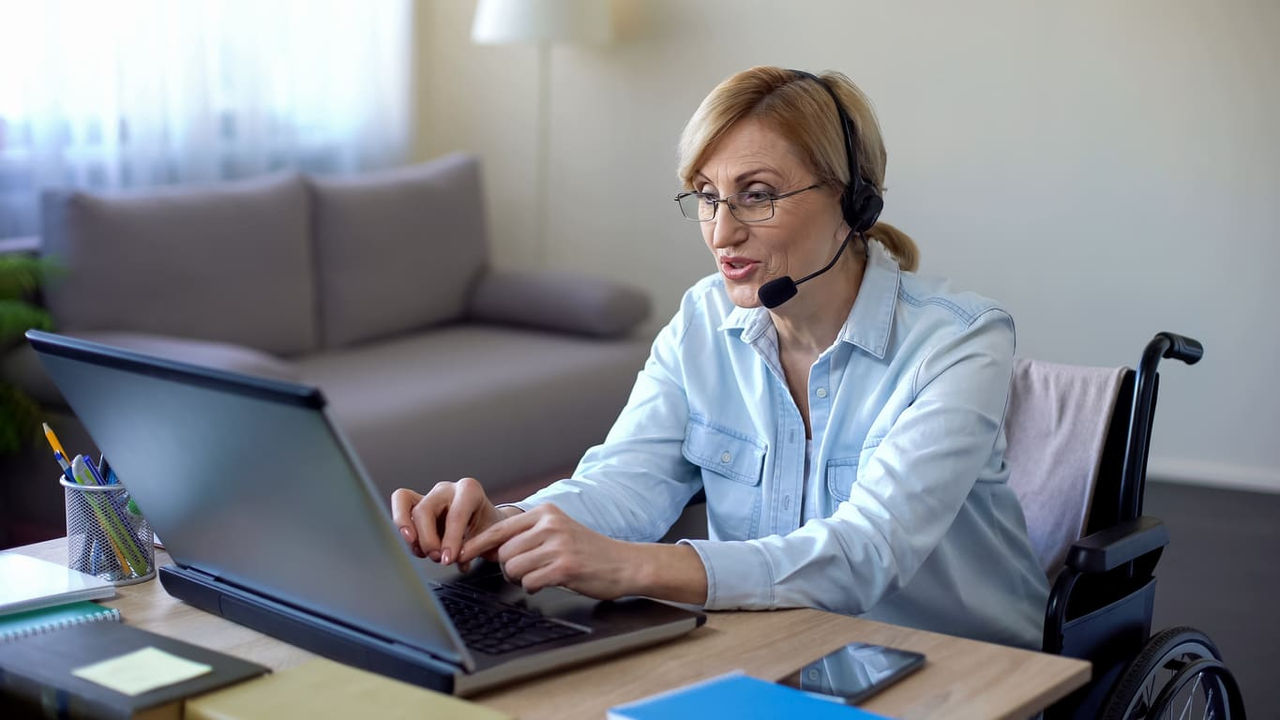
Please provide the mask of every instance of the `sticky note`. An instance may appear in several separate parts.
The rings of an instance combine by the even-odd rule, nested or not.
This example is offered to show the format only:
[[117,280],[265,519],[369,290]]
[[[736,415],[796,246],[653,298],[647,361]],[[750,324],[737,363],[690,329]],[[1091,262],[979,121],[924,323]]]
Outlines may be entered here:
[[72,674],[126,695],[137,695],[187,680],[211,672],[211,666],[191,661],[150,646],[120,656],[72,670]]

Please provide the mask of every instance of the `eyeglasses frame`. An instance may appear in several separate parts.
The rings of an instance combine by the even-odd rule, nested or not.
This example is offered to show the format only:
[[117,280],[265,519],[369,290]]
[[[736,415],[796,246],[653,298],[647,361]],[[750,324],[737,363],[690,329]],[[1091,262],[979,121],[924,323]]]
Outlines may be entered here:
[[758,193],[763,191],[743,191],[729,195],[723,198],[711,200],[709,194],[705,193],[690,191],[677,194],[673,200],[679,204],[683,198],[691,196],[699,196],[707,199],[713,207],[711,217],[704,219],[687,217],[681,205],[681,216],[687,220],[700,223],[715,221],[718,215],[718,206],[722,203],[726,204],[734,218],[743,223],[765,222],[774,218],[776,214],[776,201],[788,198],[813,189],[823,187],[822,183],[816,183],[807,187],[781,194],[766,193],[770,201],[770,211],[767,217],[749,220],[739,217],[735,210],[736,205],[730,200],[747,193]]

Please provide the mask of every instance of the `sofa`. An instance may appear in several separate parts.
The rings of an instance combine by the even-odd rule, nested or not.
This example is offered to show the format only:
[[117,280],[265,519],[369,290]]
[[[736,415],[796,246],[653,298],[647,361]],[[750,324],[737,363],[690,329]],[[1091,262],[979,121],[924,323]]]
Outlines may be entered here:
[[[558,272],[505,272],[490,266],[478,160],[456,153],[417,166],[347,177],[314,177],[291,173],[214,185],[114,194],[50,191],[43,198],[42,252],[63,268],[44,288],[44,299],[59,332],[205,366],[317,385],[328,398],[330,414],[356,450],[380,493],[475,475],[499,499],[515,498],[570,470],[585,449],[602,440],[621,407],[647,352],[649,338],[637,334],[649,311],[648,296],[633,288],[600,278]],[[11,458],[3,479],[8,526],[28,528],[8,541],[31,541],[31,518],[60,523],[62,501],[48,449],[37,448],[28,468]],[[73,453],[89,444],[29,347],[18,346],[0,359],[0,375],[39,401]]]

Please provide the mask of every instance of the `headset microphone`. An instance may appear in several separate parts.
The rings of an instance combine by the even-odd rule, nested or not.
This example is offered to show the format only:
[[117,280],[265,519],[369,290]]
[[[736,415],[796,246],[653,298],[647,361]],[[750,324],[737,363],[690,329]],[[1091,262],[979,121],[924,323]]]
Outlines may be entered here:
[[883,201],[874,186],[862,178],[853,139],[852,123],[837,95],[828,84],[816,76],[805,71],[791,70],[798,75],[809,78],[823,87],[834,102],[841,124],[850,178],[840,197],[842,217],[851,230],[832,260],[823,268],[796,281],[789,276],[784,276],[763,284],[757,291],[757,296],[761,304],[768,309],[776,308],[796,295],[798,291],[797,286],[831,269],[839,258],[855,234],[861,235],[874,225],[883,207]]
[[758,298],[763,306],[768,309],[776,308],[797,294],[799,285],[812,279],[828,271],[834,266],[856,232],[851,230],[846,236],[840,247],[829,263],[819,270],[803,277],[797,281],[793,281],[790,276],[784,276],[770,281],[762,285],[757,292]]

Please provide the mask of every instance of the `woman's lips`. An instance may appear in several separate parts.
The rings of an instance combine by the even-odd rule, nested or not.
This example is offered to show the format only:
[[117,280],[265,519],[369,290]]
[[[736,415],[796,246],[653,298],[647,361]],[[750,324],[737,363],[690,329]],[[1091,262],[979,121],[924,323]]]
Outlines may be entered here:
[[741,281],[746,279],[752,275],[758,268],[760,262],[739,258],[727,258],[720,261],[720,268],[722,273],[727,279],[735,281]]

